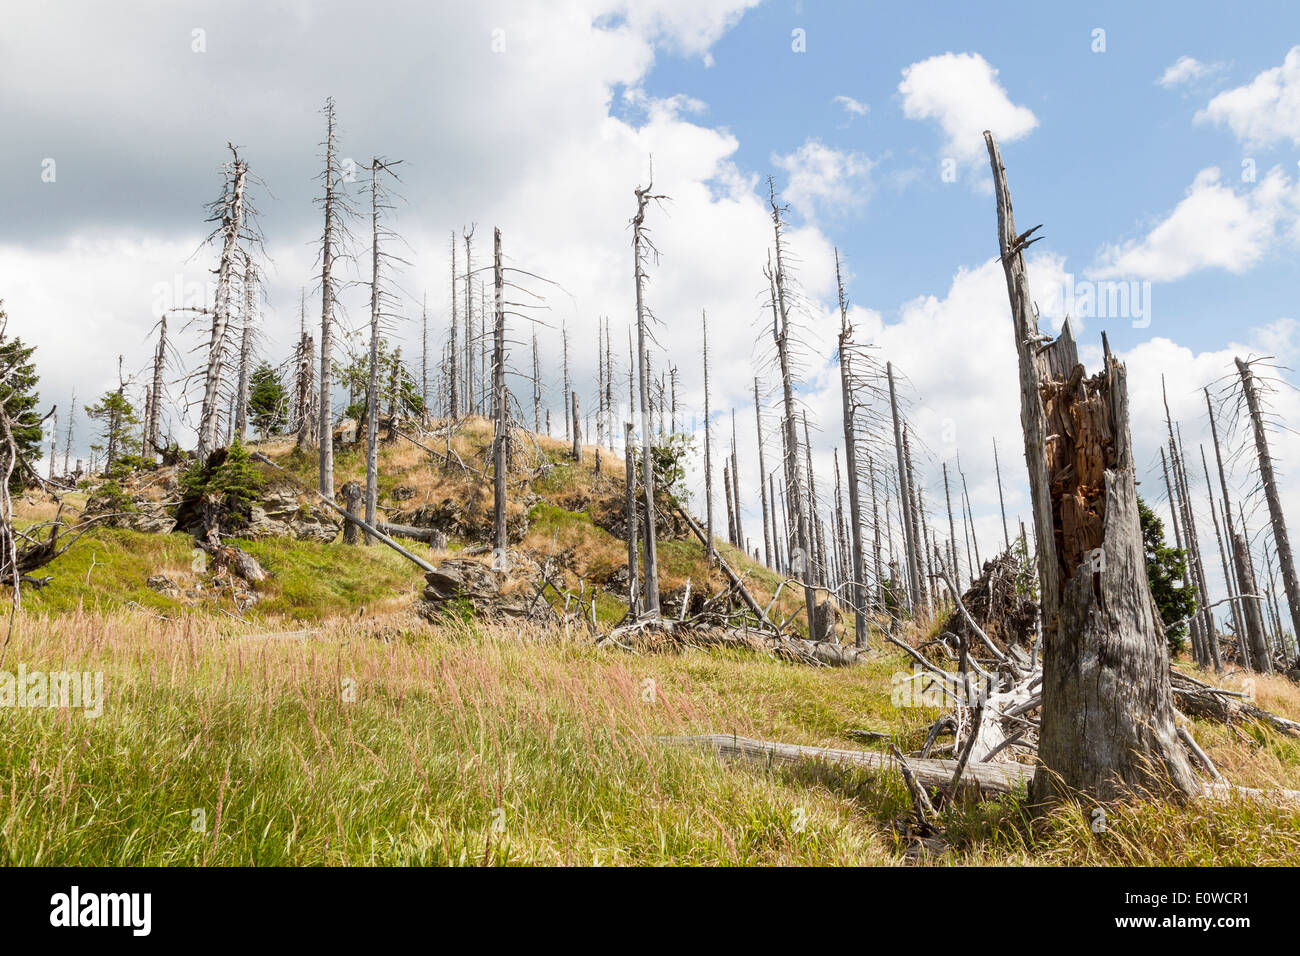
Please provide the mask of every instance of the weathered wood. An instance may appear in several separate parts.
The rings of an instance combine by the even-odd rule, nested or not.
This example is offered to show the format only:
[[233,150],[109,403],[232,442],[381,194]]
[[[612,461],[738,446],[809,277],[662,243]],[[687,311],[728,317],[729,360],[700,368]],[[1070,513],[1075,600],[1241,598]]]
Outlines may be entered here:
[[1125,368],[1105,348],[1103,373],[1087,381],[1067,322],[1059,339],[1044,348],[1032,305],[1023,253],[1029,233],[1017,236],[1002,158],[992,133],[984,133],[994,179],[1001,260],[1006,276],[1020,369],[1022,421],[1035,520],[1044,628],[1042,711],[1039,748],[1040,769],[1034,776],[1033,795],[1040,804],[1077,792],[1105,801],[1136,787],[1155,793],[1192,795],[1200,789],[1175,729],[1167,649],[1151,597],[1138,515]]
[[645,188],[637,187],[634,192],[638,208],[632,220],[633,234],[635,304],[639,379],[639,406],[642,437],[641,476],[642,492],[644,497],[646,526],[643,544],[644,593],[644,611],[653,617],[658,617],[660,609],[657,554],[655,486],[651,449],[652,437],[652,424],[650,404],[650,373],[644,293],[644,268],[647,251],[644,233],[646,207],[653,200],[660,198],[653,193],[653,172],[649,182]]
[[1269,510],[1275,545],[1293,625],[1293,634],[1300,640],[1300,587],[1279,494],[1262,413],[1253,374],[1248,363],[1237,357],[1235,363],[1238,369],[1251,421],[1261,481]]
[[703,365],[704,411],[704,451],[706,515],[706,563],[711,567],[715,558],[714,535],[714,517],[712,445],[709,370],[708,332],[707,312],[702,310]]
[[765,567],[773,567],[772,544],[773,531],[770,526],[770,519],[774,521],[775,515],[769,516],[764,477],[767,473],[765,460],[762,415],[759,379],[754,377],[754,398],[756,421],[756,433],[758,450],[760,482],[759,491],[763,523],[764,561]]
[[628,421],[624,425],[625,483],[625,495],[624,504],[626,528],[628,582],[628,612],[634,617],[639,616],[637,522],[635,498],[634,425]]
[[[364,493],[360,484],[354,480],[344,484],[340,490],[345,499],[345,511],[353,518],[360,518],[361,503]],[[360,542],[359,524],[349,520],[345,525],[343,531],[345,544],[356,545]]]
[[332,274],[338,215],[348,207],[335,190],[339,171],[336,152],[334,99],[327,99],[324,109],[327,123],[325,166],[323,173],[324,189],[322,200],[324,222],[321,244],[321,292],[322,300],[320,346],[318,439],[319,443],[319,474],[318,493],[332,497],[334,493],[333,458],[333,426],[332,393],[333,357],[332,353],[334,290]]
[[[493,386],[494,433],[493,450],[494,484],[494,547],[499,555],[504,554],[508,544],[506,513],[507,483],[507,447],[509,440],[509,415],[505,379],[506,352],[505,343],[504,285],[500,228],[494,228],[494,288],[495,300],[493,338]],[[575,415],[577,410],[575,395]]]
[[[773,624],[745,586],[742,580],[719,554],[717,558],[720,568],[749,610],[754,614],[758,621],[769,627],[774,631],[779,632],[778,628]],[[686,522],[688,526],[702,544],[706,542],[705,534],[698,524],[680,504],[676,504],[677,511]]]

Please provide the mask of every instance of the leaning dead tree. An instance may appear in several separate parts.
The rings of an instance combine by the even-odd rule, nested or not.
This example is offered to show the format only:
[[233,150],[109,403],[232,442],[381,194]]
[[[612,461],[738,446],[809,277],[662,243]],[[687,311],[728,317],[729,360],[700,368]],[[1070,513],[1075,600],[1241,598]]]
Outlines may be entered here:
[[1294,635],[1300,641],[1300,583],[1297,579],[1293,556],[1278,489],[1256,379],[1250,363],[1236,357],[1235,362],[1240,378],[1242,391],[1250,418],[1260,478],[1272,525],[1276,553],[1281,569]]
[[1103,371],[1087,378],[1067,324],[1055,342],[1041,334],[1030,294],[1024,251],[1037,227],[1017,235],[1004,166],[992,132],[984,132],[995,185],[1000,256],[1006,276],[1020,374],[1021,415],[1037,546],[1043,626],[1042,709],[1038,765],[1031,792],[1042,803],[1076,792],[1106,801],[1136,787],[1155,793],[1192,795],[1200,790],[1175,728],[1167,646],[1150,591],[1138,514],[1125,367],[1105,349]]
[[[657,253],[645,230],[645,214],[648,203],[667,198],[653,193],[653,171],[645,188],[637,187],[634,191],[638,210],[632,220],[633,236],[635,297],[639,378],[639,405],[642,440],[641,445],[642,487],[645,510],[645,529],[643,549],[644,585],[644,612],[651,617],[659,617],[658,564],[657,560],[655,486],[651,445],[650,377],[647,326],[650,316],[644,300],[645,267],[648,256]],[[575,429],[577,427],[575,394]],[[634,520],[629,514],[628,521]]]

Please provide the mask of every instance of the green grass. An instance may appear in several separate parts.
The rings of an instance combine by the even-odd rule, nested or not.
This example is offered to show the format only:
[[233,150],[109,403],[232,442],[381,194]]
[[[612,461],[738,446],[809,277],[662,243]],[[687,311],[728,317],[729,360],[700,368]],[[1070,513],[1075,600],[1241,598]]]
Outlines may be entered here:
[[[722,763],[709,754],[661,746],[657,736],[720,732],[818,745],[855,746],[848,729],[882,729],[912,748],[934,712],[899,712],[889,703],[890,678],[905,662],[886,652],[852,669],[807,668],[736,650],[634,656],[549,637],[473,626],[409,627],[382,640],[351,624],[336,624],[305,639],[256,637],[228,621],[164,621],[136,612],[44,616],[22,613],[5,666],[104,671],[107,695],[103,715],[93,720],[77,712],[7,708],[0,712],[0,863],[53,865],[670,864],[885,864],[906,862],[908,845],[889,826],[909,805],[897,775],[811,764],[780,768]],[[1020,798],[1010,796],[943,811],[951,847],[937,863],[1294,865],[1300,861],[1300,813],[1248,802],[1179,806],[1154,803],[1110,808],[1106,833],[1093,833],[1088,808],[1068,806],[1034,823]],[[1295,755],[1297,744],[1265,734],[1267,745]]]
[[[424,583],[421,574],[410,562],[384,546],[359,547],[282,539],[230,540],[252,554],[272,576],[256,587],[261,600],[241,616],[271,621],[282,617],[298,621],[320,621],[335,615],[356,614],[362,608],[386,610],[413,603]],[[159,614],[186,612],[186,602],[159,594],[145,584],[150,575],[165,574],[184,588],[197,579],[192,563],[201,557],[191,537],[182,533],[163,535],[104,528],[89,532],[71,549],[41,571],[53,579],[46,588],[24,592],[24,602],[33,612],[68,613],[80,607],[110,611],[135,604]],[[230,599],[213,598],[219,607],[234,610]]]

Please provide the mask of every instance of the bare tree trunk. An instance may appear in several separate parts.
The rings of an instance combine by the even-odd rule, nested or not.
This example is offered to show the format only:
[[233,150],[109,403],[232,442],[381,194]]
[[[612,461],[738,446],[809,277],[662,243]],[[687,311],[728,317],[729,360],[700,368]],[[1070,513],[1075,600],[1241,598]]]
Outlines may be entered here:
[[1200,627],[1203,653],[1207,656],[1204,663],[1212,665],[1217,672],[1222,670],[1220,651],[1209,606],[1208,587],[1204,569],[1204,562],[1199,543],[1199,535],[1192,506],[1180,428],[1177,442],[1179,450],[1177,471],[1183,505],[1186,516],[1185,522],[1189,537],[1192,569],[1199,595]]
[[[955,532],[955,526],[951,502],[948,472],[944,461],[942,468],[947,513],[950,532],[949,549],[949,565],[952,570],[955,585],[960,590],[961,584],[960,569],[957,560]],[[960,598],[959,594],[952,595],[954,602]]]
[[76,392],[73,388],[69,405],[69,413],[65,433],[63,472],[66,475],[70,474],[69,466],[70,460],[70,451],[74,424],[76,416]]
[[319,382],[320,396],[318,431],[319,441],[319,492],[332,500],[334,495],[333,458],[332,365],[332,343],[334,294],[332,274],[335,242],[336,218],[339,211],[339,198],[336,193],[337,171],[334,100],[330,98],[326,101],[327,130],[325,170],[323,174],[325,189],[323,198],[324,218],[321,252],[321,286],[322,304],[320,341],[321,345]]
[[[372,173],[371,191],[372,207],[372,266],[370,335],[366,403],[366,424],[367,446],[365,500],[365,522],[373,527],[377,521],[377,474],[379,399],[378,378],[380,327],[380,252],[378,188],[377,174],[381,167],[376,159],[369,168]],[[372,545],[375,539],[368,531],[365,537],[366,546]]]
[[578,393],[575,391],[571,393],[572,411],[572,456],[577,463],[581,463],[583,459],[583,453]]
[[1281,504],[1259,400],[1253,376],[1248,363],[1238,358],[1234,360],[1239,372],[1251,420],[1261,480],[1269,509],[1277,556],[1281,570],[1295,636],[1300,640],[1300,588]]
[[1043,696],[1038,765],[1031,791],[1037,803],[1049,802],[1066,794],[1083,793],[1100,800],[1115,799],[1134,786],[1156,793],[1195,794],[1200,789],[1176,733],[1167,650],[1147,581],[1132,456],[1125,367],[1112,357],[1103,337],[1105,368],[1100,376],[1086,381],[1067,322],[1058,341],[1043,349],[1032,305],[1023,252],[1028,234],[1016,234],[1004,167],[993,134],[985,132],[996,193],[999,247],[1006,276],[1020,371],[1022,422],[1035,519],[1043,621]]
[[472,239],[476,226],[472,224],[462,231],[465,250],[464,311],[465,340],[464,347],[464,409],[466,414],[473,415],[476,410],[475,406],[474,369],[476,362],[474,355],[475,341],[472,295],[472,279],[473,275],[472,254]]
[[[363,495],[363,490],[360,484],[354,480],[345,483],[340,490],[344,498],[346,512],[356,518],[360,517],[360,512]],[[360,534],[359,527],[354,523],[350,521],[344,523],[344,544],[356,546],[360,541]]]
[[723,480],[726,503],[728,530],[728,540],[731,545],[736,546],[738,542],[735,517],[735,502],[732,491],[730,468],[728,461],[724,459],[723,470]]
[[[764,477],[767,473],[765,459],[759,380],[755,376],[754,383],[754,396],[756,419],[756,432],[758,448],[760,483],[760,499],[762,507],[764,551],[764,564],[769,568],[773,566],[772,549],[772,532],[769,526],[769,514],[767,502],[767,496],[764,489]],[[770,517],[774,520],[774,515]]]
[[846,454],[845,462],[847,477],[850,514],[852,586],[850,592],[855,615],[855,645],[861,649],[867,646],[867,603],[864,598],[865,563],[862,542],[862,521],[858,464],[856,403],[853,396],[850,346],[853,330],[848,320],[847,301],[844,290],[838,254],[836,249],[836,275],[841,324],[838,342],[841,385],[842,415]]
[[708,567],[713,568],[715,561],[714,534],[713,485],[710,394],[709,377],[708,328],[706,311],[702,311],[703,349],[704,424],[705,440],[704,455],[706,511],[706,560]]
[[236,256],[243,226],[247,164],[239,159],[237,151],[231,146],[232,159],[229,186],[220,211],[223,248],[219,262],[215,308],[212,317],[208,356],[204,377],[204,390],[198,438],[197,458],[202,464],[219,445],[220,391],[224,353],[230,323],[232,290]]
[[507,446],[509,439],[509,420],[505,381],[505,332],[504,287],[500,228],[494,228],[494,294],[495,298],[493,372],[493,404],[495,419],[493,455],[494,469],[494,547],[498,555],[504,555],[507,547],[506,499],[507,495]]
[[883,584],[882,551],[878,507],[876,481],[874,466],[874,459],[868,454],[869,481],[871,489],[872,507],[873,551],[874,579],[873,596],[870,603],[873,610],[880,607],[881,588]]
[[636,512],[635,498],[634,425],[628,421],[624,426],[625,452],[625,504],[628,568],[628,608],[633,617],[639,616],[637,541],[637,532],[638,518]]
[[905,460],[903,433],[898,407],[895,382],[891,362],[887,362],[886,366],[895,443],[896,448],[900,505],[903,510],[901,516],[904,535],[904,546],[908,577],[907,588],[909,607],[918,607],[920,596],[920,574],[917,562],[916,543],[913,534],[913,525],[910,512],[910,496],[907,486],[907,466]]
[[315,419],[313,403],[314,384],[313,379],[314,353],[314,343],[311,335],[303,331],[298,351],[297,390],[296,402],[298,423],[297,446],[304,450],[312,444],[316,437],[314,427]]
[[[562,323],[562,360],[563,394],[566,398],[571,395],[568,358],[568,346],[567,323]],[[572,440],[572,425],[571,416],[565,415],[565,440]]]
[[[163,393],[163,383],[166,360],[166,344],[167,322],[165,313],[159,320],[159,338],[154,359],[151,394],[154,400],[149,405],[146,428],[145,455],[156,461],[159,446],[160,416],[161,397]],[[65,451],[65,473],[67,469],[67,455]]]
[[775,203],[774,182],[769,178],[769,201],[772,211],[776,265],[774,271],[769,262],[768,273],[773,309],[773,332],[781,374],[784,412],[783,432],[786,496],[786,504],[790,511],[788,522],[795,541],[795,549],[790,561],[792,571],[798,575],[804,585],[805,607],[810,637],[816,633],[816,602],[812,563],[812,547],[809,522],[803,500],[803,481],[795,420],[796,416],[788,337],[790,329],[789,311],[786,299],[781,209]]
[[645,241],[643,233],[646,207],[652,198],[653,180],[644,189],[638,188],[634,191],[637,202],[637,211],[633,219],[634,276],[640,382],[640,413],[643,442],[641,457],[642,467],[642,487],[645,503],[646,533],[644,543],[644,599],[646,612],[657,619],[660,610],[657,553],[655,487],[651,450],[651,436],[649,358],[646,331],[646,315],[643,296],[645,248]]
[[422,337],[421,376],[421,396],[424,408],[423,423],[426,427],[430,416],[428,358],[428,328],[427,293],[425,293],[422,302]]
[[234,432],[241,442],[246,441],[247,429],[247,413],[251,351],[251,344],[256,276],[250,257],[246,251],[243,256],[244,269],[243,276],[244,305],[242,316],[243,323],[240,348],[236,398],[236,408]]
[[731,460],[731,488],[734,500],[735,512],[736,540],[737,546],[746,551],[741,512],[741,500],[739,484],[739,474],[735,417],[734,407],[731,411],[732,437]]
[[1258,673],[1269,674],[1273,672],[1272,661],[1264,631],[1264,626],[1258,603],[1249,597],[1259,594],[1246,537],[1243,533],[1234,532],[1234,548],[1238,585],[1241,589],[1243,616],[1246,631],[1238,636],[1239,641],[1249,644],[1251,668]]
[[1008,529],[1002,482],[1000,472],[1000,464],[998,458],[996,439],[994,437],[993,444],[995,463],[995,473],[998,486],[1000,508],[1002,521],[1004,532],[1004,542],[1007,550],[1009,553],[1011,548]]
[[[1235,574],[1236,560],[1234,556],[1235,534],[1229,503],[1231,499],[1228,489],[1217,431],[1217,423],[1209,392],[1208,386],[1204,391],[1215,454],[1224,510],[1224,524],[1222,533],[1226,542],[1225,566],[1234,569],[1230,572],[1225,572],[1230,595],[1245,593],[1239,584],[1234,588],[1232,578]],[[1230,602],[1233,618],[1234,631],[1242,648],[1246,648],[1244,614],[1240,598]]]
[[460,384],[458,370],[460,362],[460,347],[458,343],[458,332],[459,318],[457,304],[456,273],[457,241],[454,230],[451,234],[451,303],[452,309],[447,367],[449,378],[449,400],[448,417],[453,421],[459,418],[461,406]]

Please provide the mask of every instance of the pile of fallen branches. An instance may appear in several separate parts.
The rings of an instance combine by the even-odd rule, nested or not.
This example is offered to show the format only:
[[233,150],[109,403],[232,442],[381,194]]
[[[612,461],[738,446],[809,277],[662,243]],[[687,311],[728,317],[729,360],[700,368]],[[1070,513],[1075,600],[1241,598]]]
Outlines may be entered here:
[[[982,572],[961,597],[961,604],[992,642],[1002,651],[1016,646],[1025,652],[1030,652],[1037,638],[1038,606],[1024,585],[1019,559],[1009,550],[984,564]],[[940,628],[939,642],[947,645],[950,650],[960,641],[972,642],[976,637],[961,610],[955,608]]]

